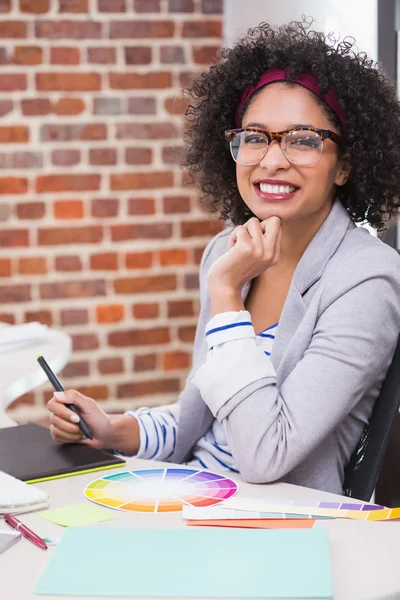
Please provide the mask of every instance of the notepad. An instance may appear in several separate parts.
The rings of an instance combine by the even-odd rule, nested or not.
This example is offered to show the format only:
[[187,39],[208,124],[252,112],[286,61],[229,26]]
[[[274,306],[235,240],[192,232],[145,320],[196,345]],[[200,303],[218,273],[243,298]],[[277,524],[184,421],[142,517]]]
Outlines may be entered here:
[[47,493],[40,489],[17,479],[6,473],[0,471],[0,514],[16,514],[24,512],[29,512],[46,508],[49,504],[49,498]]
[[124,460],[111,454],[83,444],[60,444],[53,440],[48,429],[35,424],[28,424],[0,429],[0,470],[5,472],[23,481],[32,483],[82,473],[126,465]]
[[134,597],[206,598],[329,599],[333,596],[328,534],[325,530],[253,530],[231,529],[163,529],[91,527],[87,528],[68,528],[37,585],[34,593],[42,595]]

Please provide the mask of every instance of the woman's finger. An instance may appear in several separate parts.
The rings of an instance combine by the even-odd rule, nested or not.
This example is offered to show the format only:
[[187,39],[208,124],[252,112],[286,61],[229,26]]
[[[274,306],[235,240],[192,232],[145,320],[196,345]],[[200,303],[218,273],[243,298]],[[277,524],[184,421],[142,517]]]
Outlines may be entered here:
[[53,397],[47,404],[49,411],[53,414],[66,421],[71,422],[71,416],[76,417],[75,413],[68,408],[62,403],[58,401]]
[[76,434],[66,433],[53,425],[51,425],[50,430],[51,435],[54,440],[58,442],[65,443],[76,443],[82,440],[82,433]]
[[264,249],[271,253],[271,259],[275,252],[276,244],[278,239],[279,233],[282,228],[281,221],[278,217],[271,217],[261,223],[261,227],[263,231]]
[[50,423],[58,429],[65,432],[65,433],[74,434],[79,434],[80,432],[79,426],[68,421],[60,418],[55,415],[53,415],[50,419]]
[[253,241],[254,241],[256,245],[262,245],[263,239],[263,233],[260,222],[257,218],[253,217],[244,225]]

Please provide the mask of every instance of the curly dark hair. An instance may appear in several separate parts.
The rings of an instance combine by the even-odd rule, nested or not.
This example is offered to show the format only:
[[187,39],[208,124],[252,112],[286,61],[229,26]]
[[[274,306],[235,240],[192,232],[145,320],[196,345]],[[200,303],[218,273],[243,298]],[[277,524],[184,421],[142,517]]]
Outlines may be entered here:
[[[236,182],[236,168],[224,136],[225,130],[235,127],[235,113],[243,90],[256,83],[264,71],[277,67],[284,68],[290,81],[305,72],[312,72],[317,79],[323,94],[333,88],[345,113],[346,127],[341,145],[341,152],[351,166],[351,173],[346,185],[337,188],[337,195],[354,222],[367,222],[381,231],[397,215],[400,205],[400,107],[395,86],[384,73],[365,53],[356,51],[353,38],[345,38],[340,42],[332,38],[332,34],[325,35],[311,29],[312,21],[305,19],[274,29],[266,22],[251,30],[234,47],[223,50],[218,63],[210,68],[184,90],[195,101],[185,110],[189,125],[185,134],[186,146],[185,165],[194,181],[198,182],[203,193],[202,202],[212,212],[219,212],[222,219],[231,221],[234,225],[242,224],[253,215],[240,197]],[[340,129],[340,124],[335,114],[321,101],[321,105],[330,121]]]

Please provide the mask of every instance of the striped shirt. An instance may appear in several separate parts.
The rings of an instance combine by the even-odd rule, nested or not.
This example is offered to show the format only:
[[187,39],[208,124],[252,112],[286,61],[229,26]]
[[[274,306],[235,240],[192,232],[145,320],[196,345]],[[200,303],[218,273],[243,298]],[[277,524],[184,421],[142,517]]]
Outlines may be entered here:
[[[165,461],[170,460],[175,448],[179,418],[180,403],[153,408],[143,408],[126,414],[135,417],[138,421],[140,433],[140,447],[136,458]],[[209,430],[194,446],[192,459],[185,464],[202,468],[213,469],[226,469],[232,472],[238,472],[236,464],[227,443],[223,425],[215,419]],[[230,341],[242,339],[255,334],[249,311],[232,312],[218,314],[208,322],[206,329],[206,335],[209,347],[207,362],[212,361],[214,346],[226,346]],[[270,356],[278,325],[277,323],[257,334],[256,339],[257,343],[264,351],[265,355]],[[237,343],[232,348],[238,350]]]

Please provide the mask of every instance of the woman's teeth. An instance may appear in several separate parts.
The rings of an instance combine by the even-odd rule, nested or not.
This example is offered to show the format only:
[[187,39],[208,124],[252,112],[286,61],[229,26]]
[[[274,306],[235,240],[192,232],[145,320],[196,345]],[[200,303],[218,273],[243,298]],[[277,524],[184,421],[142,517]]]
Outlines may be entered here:
[[297,189],[293,186],[287,185],[275,185],[259,182],[260,191],[264,193],[275,194],[288,194],[292,193]]

